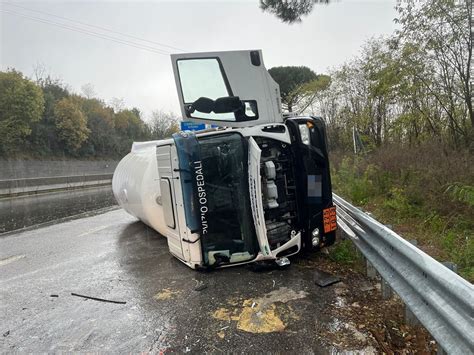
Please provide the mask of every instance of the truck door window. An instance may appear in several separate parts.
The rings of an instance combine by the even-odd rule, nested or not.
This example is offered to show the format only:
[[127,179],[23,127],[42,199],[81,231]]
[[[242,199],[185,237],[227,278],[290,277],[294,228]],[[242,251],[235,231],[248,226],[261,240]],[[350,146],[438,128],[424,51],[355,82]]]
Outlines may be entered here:
[[[232,92],[226,83],[221,66],[217,58],[200,58],[198,59],[182,59],[177,61],[178,68],[183,98],[185,105],[190,105],[202,97],[214,100],[224,97],[232,96]],[[206,113],[195,110],[191,113],[191,117],[204,119],[219,120],[236,121],[234,112],[226,113]]]

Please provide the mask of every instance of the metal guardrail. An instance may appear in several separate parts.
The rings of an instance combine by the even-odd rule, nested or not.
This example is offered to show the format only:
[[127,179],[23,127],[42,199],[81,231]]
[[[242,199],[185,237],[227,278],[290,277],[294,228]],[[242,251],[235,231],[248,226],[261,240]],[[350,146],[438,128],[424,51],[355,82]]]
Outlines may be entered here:
[[463,354],[474,353],[474,286],[470,283],[410,243],[388,228],[335,194],[332,195],[337,208],[338,224],[382,277],[400,297],[411,311],[431,334],[443,349],[450,354]]

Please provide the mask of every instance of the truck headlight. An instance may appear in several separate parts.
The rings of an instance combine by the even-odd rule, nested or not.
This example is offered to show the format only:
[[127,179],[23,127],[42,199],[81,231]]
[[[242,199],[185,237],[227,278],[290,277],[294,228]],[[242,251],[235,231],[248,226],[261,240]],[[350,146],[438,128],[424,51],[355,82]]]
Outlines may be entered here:
[[300,124],[298,125],[302,142],[307,145],[310,145],[310,132],[308,127],[305,122],[304,124]]
[[312,232],[312,245],[313,247],[317,247],[318,246],[320,242],[320,237],[319,239],[320,233],[320,232],[318,228],[315,228]]

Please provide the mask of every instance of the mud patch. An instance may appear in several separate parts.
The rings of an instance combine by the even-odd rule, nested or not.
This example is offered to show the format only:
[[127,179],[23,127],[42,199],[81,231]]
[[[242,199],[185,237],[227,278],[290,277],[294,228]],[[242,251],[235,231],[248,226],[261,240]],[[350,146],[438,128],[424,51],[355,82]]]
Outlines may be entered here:
[[[213,312],[212,316],[216,319],[223,321],[233,322],[237,322],[236,326],[239,330],[251,333],[265,333],[280,332],[285,330],[287,324],[290,320],[300,318],[294,312],[293,308],[286,303],[299,299],[304,298],[309,294],[303,291],[297,292],[286,287],[282,287],[264,295],[263,297],[252,299],[245,299],[239,303],[234,299],[227,300],[230,308],[222,307]],[[222,334],[218,334],[220,338]]]
[[153,296],[154,299],[159,301],[172,299],[173,298],[180,293],[182,292],[180,291],[175,291],[168,288],[166,288],[164,289]]

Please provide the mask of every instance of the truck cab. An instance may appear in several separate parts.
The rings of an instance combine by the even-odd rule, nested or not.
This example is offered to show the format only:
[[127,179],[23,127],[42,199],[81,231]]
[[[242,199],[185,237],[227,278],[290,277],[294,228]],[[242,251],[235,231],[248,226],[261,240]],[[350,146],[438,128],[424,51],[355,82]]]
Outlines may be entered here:
[[266,260],[279,261],[304,250],[311,251],[332,244],[335,238],[336,216],[333,204],[324,120],[317,117],[300,117],[284,118],[282,114],[279,88],[265,69],[261,50],[181,54],[171,57],[181,111],[184,119],[199,123],[211,124],[214,128],[198,132],[177,132],[171,139],[133,144],[132,150],[118,165],[113,177],[113,190],[118,203],[127,211],[165,236],[171,253],[192,268],[216,268]]

